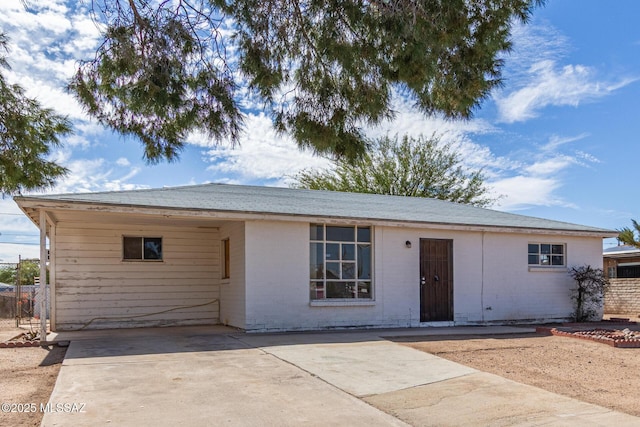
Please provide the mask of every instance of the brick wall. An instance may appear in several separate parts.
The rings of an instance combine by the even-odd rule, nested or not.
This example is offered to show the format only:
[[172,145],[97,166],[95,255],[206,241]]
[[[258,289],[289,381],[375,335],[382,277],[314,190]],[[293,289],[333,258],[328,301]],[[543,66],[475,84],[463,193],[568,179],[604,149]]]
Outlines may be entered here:
[[605,295],[605,313],[624,314],[637,316],[640,315],[640,278],[634,278],[630,279],[610,279],[610,287]]

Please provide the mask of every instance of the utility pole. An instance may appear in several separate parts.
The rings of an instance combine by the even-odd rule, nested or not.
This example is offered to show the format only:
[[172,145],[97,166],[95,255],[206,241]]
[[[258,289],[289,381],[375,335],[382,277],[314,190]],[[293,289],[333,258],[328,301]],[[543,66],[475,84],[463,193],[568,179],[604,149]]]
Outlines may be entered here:
[[18,264],[16,268],[17,271],[16,276],[16,295],[15,293],[16,299],[16,327],[20,327],[20,322],[22,315],[22,301],[21,294],[22,296],[21,287],[21,268],[22,264],[21,255],[19,255],[19,260]]

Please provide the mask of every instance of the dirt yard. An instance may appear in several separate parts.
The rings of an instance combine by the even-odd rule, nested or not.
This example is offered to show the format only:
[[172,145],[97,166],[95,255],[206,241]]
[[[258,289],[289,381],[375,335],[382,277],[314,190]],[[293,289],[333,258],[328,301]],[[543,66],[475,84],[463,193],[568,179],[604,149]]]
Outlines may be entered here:
[[479,370],[491,373],[522,383],[640,417],[640,400],[638,396],[640,385],[640,348],[630,349],[616,348],[600,343],[567,337],[521,334],[523,335],[457,336],[448,338],[436,337],[402,338],[394,341]]
[[[0,425],[5,426],[23,427],[28,426],[39,426],[44,414],[40,410],[40,404],[46,404],[53,389],[66,349],[54,346],[49,348],[35,347],[9,348],[0,348],[0,402],[3,406],[0,412]],[[5,342],[24,331],[15,327],[15,320],[0,319],[0,342]],[[7,409],[16,412],[6,412]],[[33,413],[31,409],[37,409]]]

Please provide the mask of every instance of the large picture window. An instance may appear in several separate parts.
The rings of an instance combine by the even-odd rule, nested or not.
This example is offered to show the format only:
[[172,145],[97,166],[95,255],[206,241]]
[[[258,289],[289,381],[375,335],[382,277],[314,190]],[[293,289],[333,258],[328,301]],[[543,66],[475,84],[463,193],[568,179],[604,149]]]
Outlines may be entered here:
[[372,299],[372,227],[350,226],[338,226],[318,224],[310,224],[310,300],[339,299]]
[[129,261],[162,261],[162,237],[153,237],[123,236],[123,259]]
[[528,262],[529,266],[565,266],[565,244],[539,243],[528,243]]

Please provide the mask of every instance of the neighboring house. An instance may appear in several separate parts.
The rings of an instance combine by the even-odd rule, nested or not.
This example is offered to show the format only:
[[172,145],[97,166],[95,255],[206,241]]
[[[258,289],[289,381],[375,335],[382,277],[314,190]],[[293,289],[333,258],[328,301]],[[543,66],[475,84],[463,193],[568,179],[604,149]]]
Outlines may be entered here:
[[629,245],[622,245],[608,248],[603,251],[603,265],[606,275],[610,278],[640,278],[640,249]]
[[610,282],[605,294],[605,312],[620,315],[627,315],[635,317],[640,317],[640,249],[633,246],[624,245],[607,248],[603,252],[603,268]]
[[570,266],[587,264],[602,268],[602,238],[618,235],[615,231],[507,213],[431,199],[278,188],[209,184],[193,186],[132,191],[15,197],[17,204],[48,237],[48,245],[40,253],[50,250],[51,320],[52,330],[177,325],[225,324],[250,331],[319,329],[353,327],[405,327],[565,320],[572,314]]

